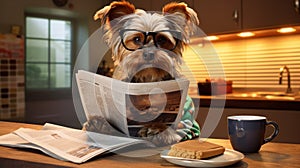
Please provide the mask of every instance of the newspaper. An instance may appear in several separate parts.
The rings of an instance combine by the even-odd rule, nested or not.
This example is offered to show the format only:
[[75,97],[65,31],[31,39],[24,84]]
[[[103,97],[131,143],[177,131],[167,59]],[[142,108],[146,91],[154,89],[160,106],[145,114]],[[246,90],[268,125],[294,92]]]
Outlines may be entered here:
[[87,119],[88,121],[91,117],[100,116],[105,118],[108,122],[128,136],[135,136],[141,127],[145,124],[152,122],[156,122],[165,123],[171,127],[176,127],[182,116],[184,103],[185,103],[189,85],[189,80],[183,78],[167,81],[143,83],[131,83],[125,82],[97,74],[82,70],[80,69],[76,75],[77,84],[79,89],[79,93],[83,107]]
[[[60,126],[48,123],[46,123],[41,130],[38,130],[26,128],[20,128],[11,133],[4,135],[0,136],[0,144],[4,146],[23,148],[27,148],[36,149],[41,151],[48,155],[60,160],[69,161],[76,163],[82,163],[98,155],[108,152],[114,151],[131,145],[137,144],[141,144],[150,145],[145,141],[131,138],[121,137],[114,136],[89,132],[84,131]],[[92,139],[89,137],[93,137]]]

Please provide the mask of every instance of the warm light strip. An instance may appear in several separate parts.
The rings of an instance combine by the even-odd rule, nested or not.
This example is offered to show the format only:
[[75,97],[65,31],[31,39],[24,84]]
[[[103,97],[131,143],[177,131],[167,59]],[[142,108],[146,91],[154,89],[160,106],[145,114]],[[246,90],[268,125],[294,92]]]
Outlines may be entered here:
[[242,37],[250,37],[256,35],[254,33],[250,32],[242,32],[238,34],[237,35],[237,36]]
[[282,33],[287,33],[294,32],[297,30],[295,28],[289,27],[284,27],[286,28],[281,28],[277,30],[277,32]]
[[218,40],[220,38],[216,36],[207,36],[206,39],[210,41]]
[[223,41],[232,40],[236,40],[241,38],[254,37],[268,37],[280,35],[288,35],[293,33],[296,34],[300,34],[300,25],[297,26],[289,27],[276,28],[268,29],[264,29],[252,31],[238,32],[234,33],[216,34],[217,35],[212,34],[209,36],[204,37],[202,38],[198,38],[196,37],[192,39],[191,40],[190,44],[195,44],[200,46],[203,47],[203,41],[210,41],[213,43]]

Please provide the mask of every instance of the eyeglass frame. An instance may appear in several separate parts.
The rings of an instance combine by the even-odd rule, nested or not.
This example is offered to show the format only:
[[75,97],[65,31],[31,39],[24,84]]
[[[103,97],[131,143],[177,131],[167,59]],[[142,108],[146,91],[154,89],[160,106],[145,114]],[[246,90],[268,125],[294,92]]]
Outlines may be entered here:
[[[130,51],[134,51],[143,48],[147,41],[147,37],[151,35],[153,37],[154,45],[158,48],[163,48],[158,46],[156,41],[155,38],[156,35],[161,32],[170,32],[172,35],[173,33],[177,36],[173,39],[175,39],[175,44],[173,48],[171,49],[169,49],[169,51],[173,51],[177,46],[179,42],[180,39],[176,37],[182,37],[181,34],[182,36],[181,32],[173,30],[164,30],[153,32],[145,32],[140,30],[134,29],[121,29],[119,32],[119,34],[121,38],[121,42],[125,49],[129,50]],[[124,42],[124,33],[127,31],[135,31],[139,32],[143,34],[145,38],[144,37],[143,45],[140,47],[136,49],[131,49],[126,46]]]

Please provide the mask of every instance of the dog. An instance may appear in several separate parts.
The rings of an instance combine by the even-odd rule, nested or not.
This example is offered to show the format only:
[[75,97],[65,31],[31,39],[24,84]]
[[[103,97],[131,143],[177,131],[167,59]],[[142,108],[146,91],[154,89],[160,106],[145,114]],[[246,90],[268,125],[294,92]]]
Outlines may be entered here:
[[[104,38],[106,42],[111,49],[112,53],[112,57],[115,67],[113,78],[127,82],[140,83],[164,81],[183,77],[180,71],[180,67],[182,63],[182,53],[190,38],[193,34],[199,22],[197,15],[194,10],[190,8],[184,3],[180,3],[174,2],[167,4],[163,7],[162,12],[147,12],[141,9],[136,9],[134,5],[126,1],[113,1],[110,5],[106,6],[95,13],[94,18],[96,20],[100,19],[104,34]],[[192,99],[187,96],[183,117],[176,130],[167,129],[167,126],[161,123],[155,123],[147,124],[138,132],[138,136],[148,140],[158,146],[169,145],[184,140],[193,138],[199,136],[200,132],[199,126],[193,118],[194,109]],[[113,126],[104,119],[100,117],[96,117],[88,120],[84,125],[83,130],[112,134],[116,135],[118,132],[111,132]],[[145,99],[139,98],[145,103],[150,103]]]

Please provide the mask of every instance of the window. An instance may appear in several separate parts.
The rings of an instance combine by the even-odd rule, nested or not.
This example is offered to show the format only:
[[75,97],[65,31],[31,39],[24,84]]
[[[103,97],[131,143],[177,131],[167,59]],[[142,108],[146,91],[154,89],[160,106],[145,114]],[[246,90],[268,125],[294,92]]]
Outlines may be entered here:
[[71,20],[60,20],[56,19],[26,16],[26,31],[25,35],[26,45],[26,89],[48,89],[67,88],[71,88],[71,50],[72,46],[71,35]]

